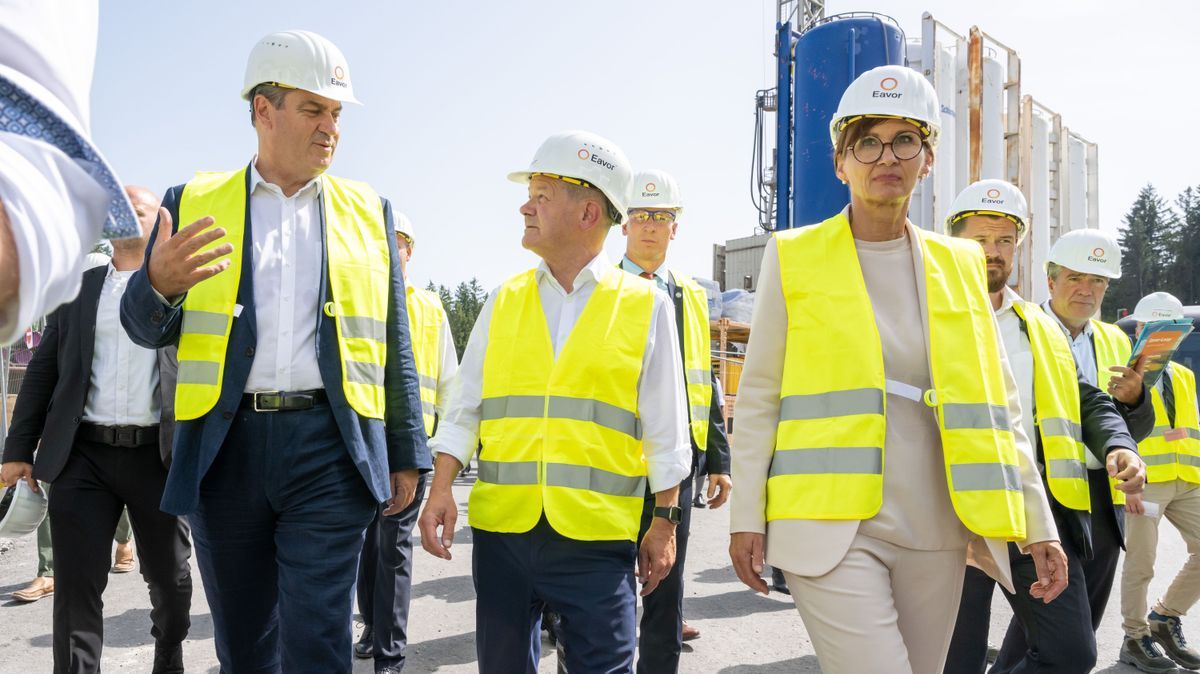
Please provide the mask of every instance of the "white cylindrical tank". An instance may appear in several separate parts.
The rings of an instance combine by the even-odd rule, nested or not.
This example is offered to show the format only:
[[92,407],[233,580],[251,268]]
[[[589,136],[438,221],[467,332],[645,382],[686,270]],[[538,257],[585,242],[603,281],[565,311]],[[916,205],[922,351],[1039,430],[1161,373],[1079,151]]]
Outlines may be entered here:
[[1040,304],[1050,296],[1045,282],[1043,270],[1052,243],[1051,226],[1057,217],[1051,212],[1050,195],[1050,154],[1049,150],[1050,130],[1050,123],[1044,116],[1034,113],[1032,120],[1032,142],[1029,204],[1031,216],[1031,225],[1027,240],[1032,252],[1032,263],[1028,276],[1030,280],[1029,299]]
[[990,53],[983,60],[982,69],[983,79],[981,121],[982,161],[980,179],[1005,179],[1005,139],[1004,116],[1006,103],[1004,85],[1006,77],[1006,67]]
[[1070,136],[1067,143],[1068,156],[1066,169],[1068,173],[1068,222],[1064,223],[1063,232],[1087,228],[1087,215],[1088,207],[1086,146],[1080,139],[1074,136]]

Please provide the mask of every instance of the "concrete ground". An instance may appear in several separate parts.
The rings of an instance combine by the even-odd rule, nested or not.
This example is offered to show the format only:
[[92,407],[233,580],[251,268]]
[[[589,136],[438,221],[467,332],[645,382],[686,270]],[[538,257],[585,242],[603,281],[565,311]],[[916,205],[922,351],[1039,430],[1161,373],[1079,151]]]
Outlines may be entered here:
[[[680,671],[688,673],[753,674],[820,671],[811,643],[789,598],[777,593],[767,597],[752,593],[738,582],[726,557],[728,510],[695,510],[688,562],[685,610],[688,620],[702,631],[701,638],[686,645]],[[417,549],[407,673],[464,673],[477,671],[474,641],[474,593],[470,576],[470,531],[459,531],[452,562],[436,559]],[[25,585],[36,571],[36,546],[33,536],[8,543],[0,541],[0,673],[24,674],[51,670],[51,599],[31,604],[14,603],[7,595]],[[148,672],[153,652],[147,592],[139,573],[112,576],[106,593],[104,671]],[[189,672],[219,672],[214,651],[212,622],[194,564],[196,588],[192,612],[193,624],[189,640],[185,644],[185,660]],[[1133,668],[1116,663],[1121,639],[1118,590],[1113,597],[1100,631],[1098,672],[1135,672]],[[1184,544],[1171,525],[1163,525],[1158,575],[1151,588],[1152,598],[1162,592],[1187,555]],[[992,640],[998,644],[1012,612],[998,592],[993,609]],[[540,673],[554,673],[552,650],[545,644]],[[456,490],[464,520],[469,481],[461,481]],[[356,661],[355,672],[372,672],[369,661]],[[1190,633],[1200,641],[1200,624],[1192,620]]]

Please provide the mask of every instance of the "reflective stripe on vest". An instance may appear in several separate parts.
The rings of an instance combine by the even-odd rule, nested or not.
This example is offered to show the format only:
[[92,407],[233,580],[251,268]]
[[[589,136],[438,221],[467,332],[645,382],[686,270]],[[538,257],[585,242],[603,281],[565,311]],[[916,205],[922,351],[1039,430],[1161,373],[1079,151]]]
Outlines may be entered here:
[[640,418],[637,413],[638,386],[653,310],[653,285],[612,267],[598,275],[591,296],[556,358],[538,292],[536,271],[531,270],[507,281],[494,296],[483,370],[478,478],[470,494],[468,515],[472,527],[498,532],[526,532],[534,527],[543,514],[558,533],[576,540],[636,540],[647,482]]
[[1040,436],[1049,489],[1054,498],[1065,507],[1085,511],[1090,510],[1090,496],[1086,466],[1086,449],[1082,437],[1081,412],[1077,368],[1070,346],[1058,325],[1035,304],[1018,301],[1013,303],[1013,309],[1025,325],[1033,356],[1033,387],[1036,425]]
[[[1131,342],[1125,332],[1115,325],[1092,319],[1094,351],[1097,363],[1098,387],[1107,393],[1109,381],[1116,375],[1108,369],[1113,366],[1127,366],[1131,355]],[[1114,504],[1125,504],[1125,494],[1116,489],[1117,480],[1110,477],[1110,490]]]
[[[362,416],[382,419],[384,410],[384,367],[386,360],[386,328],[388,291],[391,281],[388,242],[381,199],[367,184],[326,176],[320,178],[325,222],[325,241],[331,295],[336,301],[325,304],[324,313],[335,320],[343,375],[342,385],[349,405]],[[233,245],[229,269],[194,286],[184,299],[179,348],[179,373],[176,394],[176,417],[181,420],[196,419],[210,412],[220,396],[227,350],[242,269],[247,191],[246,169],[232,172],[199,174],[184,187],[179,206],[179,221],[188,223],[210,215],[227,233],[204,249],[227,242]]]
[[[1191,483],[1200,483],[1200,419],[1198,419],[1195,376],[1191,370],[1180,364],[1172,362],[1162,376],[1170,376],[1174,394],[1175,412],[1175,427],[1171,428],[1162,396],[1157,387],[1150,389],[1156,422],[1152,433],[1139,444],[1139,452],[1147,466],[1147,478],[1149,482],[1156,483],[1178,479]],[[1176,440],[1168,440],[1165,435],[1173,430],[1184,437]]]
[[706,451],[709,428],[709,418],[712,396],[711,351],[711,334],[706,291],[689,276],[671,269],[670,273],[683,293],[684,332],[683,336],[685,379],[689,408],[690,430],[695,445],[701,451]]
[[407,286],[407,308],[414,359],[419,379],[423,418],[427,435],[433,435],[438,400],[437,391],[441,365],[440,342],[443,325],[447,318],[440,299],[436,294],[424,289]]
[[[767,483],[767,519],[868,519],[882,507],[886,428],[886,381],[881,341],[847,219],[842,213],[820,224],[775,234],[788,321],[776,446]],[[937,409],[950,496],[958,516],[969,529],[982,536],[1019,540],[1025,537],[1024,508],[1016,447],[1007,412],[1007,400],[992,309],[986,290],[985,265],[977,246],[917,230],[924,262],[930,333],[932,390],[926,394],[926,402]]]

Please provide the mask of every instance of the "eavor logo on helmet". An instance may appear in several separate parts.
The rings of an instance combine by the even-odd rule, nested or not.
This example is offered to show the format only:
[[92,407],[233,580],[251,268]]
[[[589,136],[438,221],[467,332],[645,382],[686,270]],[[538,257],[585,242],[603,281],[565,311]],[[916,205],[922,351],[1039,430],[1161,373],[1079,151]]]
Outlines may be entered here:
[[648,182],[644,187],[642,194],[643,197],[650,197],[659,196],[657,189],[657,185],[653,182]]
[[1000,189],[992,188],[987,190],[985,198],[982,201],[987,204],[1004,205],[1004,200],[1000,198],[1001,196]]
[[894,91],[899,85],[898,80],[893,77],[885,77],[880,82],[879,89],[872,92],[872,97],[877,98],[890,98],[897,99],[904,95],[900,92]]
[[586,149],[582,148],[578,151],[577,155],[580,160],[586,161],[590,159],[591,153]]
[[1106,251],[1101,247],[1096,247],[1088,258],[1088,260],[1094,262],[1107,263],[1107,258],[1105,257]]
[[342,66],[339,65],[334,67],[333,75],[330,79],[330,84],[336,86],[345,88],[349,85],[345,81],[345,72]]

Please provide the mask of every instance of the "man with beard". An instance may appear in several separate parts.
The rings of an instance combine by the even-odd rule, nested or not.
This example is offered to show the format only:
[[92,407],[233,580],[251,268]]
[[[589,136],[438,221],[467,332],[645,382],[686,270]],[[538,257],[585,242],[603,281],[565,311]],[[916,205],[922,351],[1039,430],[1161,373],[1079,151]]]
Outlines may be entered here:
[[[1000,180],[982,180],[967,187],[954,202],[947,223],[951,236],[974,239],[983,247],[987,262],[988,290],[1020,394],[1023,424],[1029,438],[1036,438],[1037,454],[1068,563],[1068,587],[1054,602],[1044,603],[1023,592],[1005,594],[1015,613],[995,672],[1019,665],[1022,671],[1090,672],[1096,662],[1095,619],[1104,607],[1089,604],[1095,585],[1113,580],[1089,571],[1096,549],[1120,551],[1107,508],[1091,506],[1111,503],[1107,475],[1115,474],[1117,465],[1139,465],[1138,482],[1144,481],[1145,469],[1136,452],[1136,444],[1111,397],[1079,376],[1071,348],[1057,323],[1034,304],[1023,301],[1007,284],[1015,253],[1029,227],[1027,201],[1015,186]],[[968,566],[956,627],[944,671],[951,674],[983,672],[986,666],[987,638],[994,581],[978,568]],[[1010,544],[1010,560],[1017,589],[1037,580],[1032,560]],[[1098,467],[1107,464],[1107,471],[1085,469],[1093,460]]]

